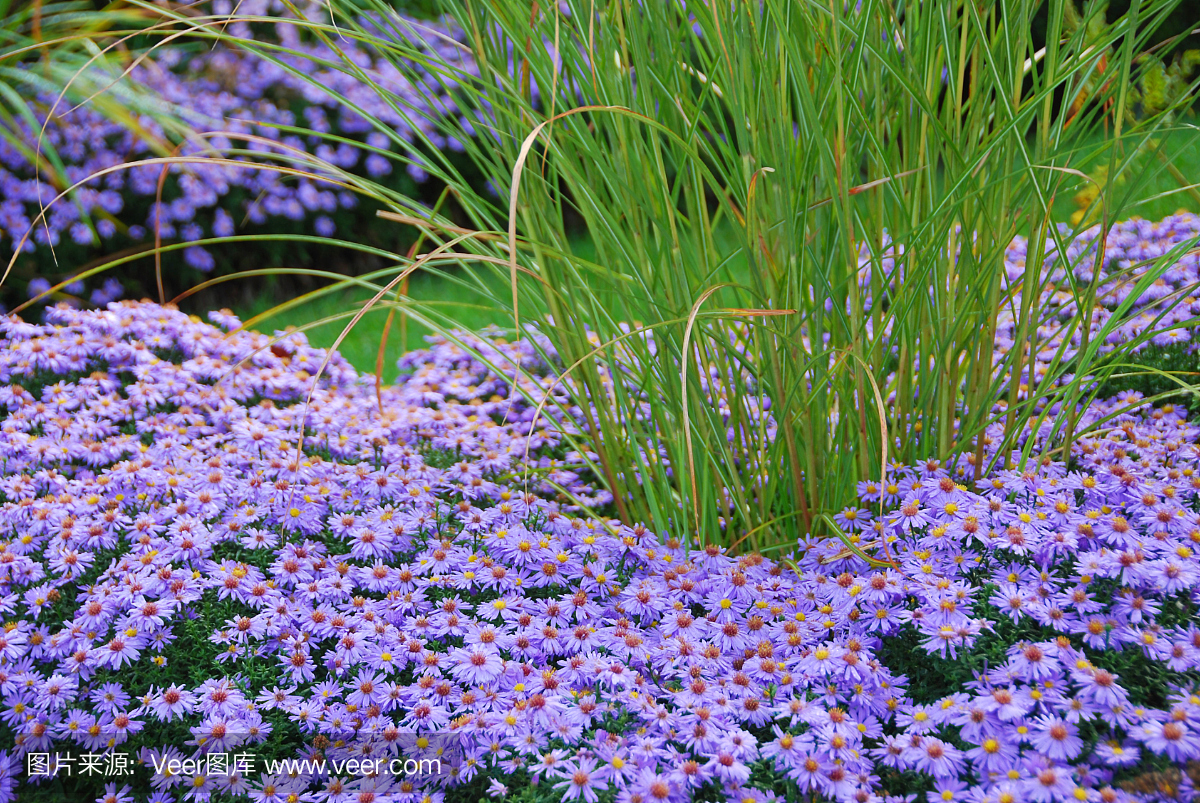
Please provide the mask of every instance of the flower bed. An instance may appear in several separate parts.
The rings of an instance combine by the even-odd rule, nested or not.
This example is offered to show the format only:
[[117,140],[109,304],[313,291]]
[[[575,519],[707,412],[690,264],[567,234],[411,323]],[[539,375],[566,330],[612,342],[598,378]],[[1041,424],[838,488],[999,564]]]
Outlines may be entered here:
[[[545,800],[797,799],[810,794],[847,801],[916,794],[931,801],[1121,800],[1154,772],[1190,795],[1190,779],[1173,770],[1200,756],[1197,475],[1199,430],[1179,407],[1142,408],[1078,444],[1074,469],[1045,459],[1028,472],[1001,471],[973,490],[955,484],[936,463],[860,487],[863,506],[839,517],[866,545],[885,533],[892,567],[870,567],[835,540],[807,543],[794,565],[659,542],[653,533],[587,517],[557,494],[564,487],[601,511],[607,502],[549,423],[531,430],[532,408],[510,381],[519,360],[523,395],[537,399],[554,381],[528,343],[491,346],[491,368],[446,341],[405,359],[408,375],[381,396],[335,354],[314,389],[324,355],[293,334],[273,343],[214,313],[215,327],[151,304],[113,304],[101,311],[53,310],[44,326],[8,319],[0,327],[1,461],[0,591],[7,622],[0,640],[0,744],[16,745],[4,754],[0,799],[141,800],[215,799],[368,801],[475,800],[486,794]],[[363,773],[426,747],[429,738],[446,764],[440,774]],[[221,772],[180,760],[226,754],[244,758]],[[126,756],[103,773],[81,774],[87,755]],[[288,768],[268,761],[321,755],[331,763]],[[307,428],[299,462],[296,427]],[[1097,404],[1084,424],[1110,409]]]
[[[246,231],[283,230],[304,223],[304,232],[330,236],[353,219],[358,197],[325,182],[262,169],[242,168],[205,160],[206,155],[251,162],[230,149],[255,152],[254,163],[291,165],[321,175],[330,175],[310,160],[316,158],[338,170],[365,176],[415,198],[428,175],[422,166],[424,143],[448,153],[462,151],[462,143],[445,137],[438,124],[443,116],[458,114],[449,87],[430,74],[424,84],[415,84],[394,65],[366,48],[343,42],[340,52],[362,70],[368,81],[348,73],[341,56],[323,44],[303,42],[294,24],[281,21],[273,38],[241,21],[224,31],[248,41],[257,36],[287,48],[277,65],[248,50],[224,43],[195,50],[177,43],[153,51],[151,60],[132,66],[127,79],[184,125],[203,135],[172,152],[173,139],[154,118],[138,116],[141,133],[87,105],[80,106],[41,91],[32,107],[37,126],[20,117],[11,122],[19,142],[36,143],[45,125],[40,172],[32,155],[0,139],[0,236],[12,251],[24,237],[33,296],[50,287],[42,276],[59,273],[49,247],[64,248],[72,255],[90,256],[153,240],[156,221],[165,242],[189,242]],[[190,161],[169,166],[163,205],[154,203],[163,166],[154,164],[116,170],[89,182],[75,193],[77,202],[61,201],[47,211],[45,223],[32,226],[41,208],[65,187],[54,188],[45,152],[52,149],[62,161],[65,181],[74,183],[111,168],[158,156],[151,142]],[[430,53],[469,72],[475,68],[451,43],[462,35],[452,23],[396,18],[397,37],[405,26]],[[217,267],[213,253],[198,245],[183,249],[181,265],[205,274]],[[98,283],[93,303],[102,304],[118,296]],[[402,170],[397,151],[409,161],[404,176],[389,175]],[[371,125],[373,119],[388,127],[391,136]],[[31,86],[37,86],[37,65],[31,65]]]

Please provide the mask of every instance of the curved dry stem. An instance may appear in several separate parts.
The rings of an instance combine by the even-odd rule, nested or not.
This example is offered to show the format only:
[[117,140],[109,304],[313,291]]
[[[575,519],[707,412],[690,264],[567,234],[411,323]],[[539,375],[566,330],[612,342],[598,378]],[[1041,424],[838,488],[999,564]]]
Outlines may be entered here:
[[[852,357],[859,362],[870,383],[876,403],[880,423],[881,445],[881,486],[886,483],[889,442],[886,408],[880,389],[867,363],[858,356],[851,352]],[[880,534],[880,540],[886,557],[891,561],[890,551],[887,545],[886,531]],[[881,496],[880,503],[880,517],[883,512],[883,501]]]
[[513,169],[509,203],[508,244],[510,259],[509,264],[513,306],[514,326],[518,340],[522,337],[519,320],[516,267],[516,216],[521,179],[525,163],[534,143],[543,130],[556,121],[586,111],[607,111],[619,114],[624,114],[656,125],[655,121],[639,113],[622,106],[594,105],[585,105],[557,114],[538,124],[523,141],[518,157]]
[[693,305],[687,319],[683,342],[680,377],[682,393],[681,399],[683,420],[682,425],[688,464],[687,468],[689,477],[692,497],[695,531],[699,536],[700,524],[700,513],[690,424],[689,407],[687,392],[687,374],[690,358],[690,342],[693,328],[700,308],[707,299],[724,287],[730,286],[726,283],[714,286],[703,292]]

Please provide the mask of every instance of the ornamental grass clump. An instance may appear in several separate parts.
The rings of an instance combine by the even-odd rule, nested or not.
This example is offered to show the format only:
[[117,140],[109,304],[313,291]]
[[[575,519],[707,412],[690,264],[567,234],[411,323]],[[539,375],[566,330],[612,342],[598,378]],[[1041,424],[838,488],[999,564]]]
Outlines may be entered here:
[[[1152,91],[1175,39],[1159,42],[1154,34],[1177,6],[1172,0],[1137,3],[1110,23],[1100,3],[1068,8],[1067,0],[992,5],[844,3],[567,3],[447,3],[463,35],[452,61],[404,42],[402,23],[384,2],[332,3],[332,14],[294,22],[330,48],[341,42],[376,51],[405,75],[423,76],[446,88],[462,113],[436,119],[438,134],[463,143],[466,157],[500,199],[465,179],[458,163],[433,149],[425,169],[448,189],[433,209],[380,193],[383,217],[422,234],[422,246],[459,266],[463,280],[512,314],[517,333],[532,322],[570,374],[564,385],[581,411],[599,481],[613,494],[616,516],[676,539],[761,550],[786,549],[803,537],[836,535],[831,518],[861,480],[880,480],[887,462],[966,461],[974,478],[1004,466],[1027,432],[1057,410],[1052,447],[1067,455],[1095,387],[1135,368],[1138,343],[1115,335],[1140,313],[1102,298],[1111,261],[1102,247],[1057,273],[1052,263],[1084,229],[1064,230],[1052,221],[1053,202],[1089,179],[1079,166],[1107,162],[1105,189],[1096,191],[1088,216],[1105,232],[1133,211],[1152,168],[1130,175],[1134,157],[1196,135],[1178,116],[1195,97],[1194,58],[1174,65],[1171,93]],[[432,264],[415,252],[400,255],[377,299],[437,325],[438,311],[402,299],[403,276]],[[1177,253],[1137,259],[1129,266],[1138,298],[1194,246],[1179,242]],[[1018,235],[1030,245],[1018,263],[1005,256]],[[1031,38],[1031,24],[1045,13],[1045,47]],[[999,445],[985,442],[996,422],[1005,421]],[[281,58],[250,41],[240,43],[266,59]],[[387,86],[374,87],[393,109],[401,108]],[[509,280],[510,290],[497,292],[492,273]],[[1011,342],[997,365],[997,342]],[[714,391],[727,405],[706,404]]]
[[[863,482],[836,521],[849,534],[880,544],[881,567],[830,539],[805,539],[787,562],[686,544],[582,510],[611,511],[613,500],[562,435],[561,407],[538,417],[533,403],[561,390],[546,342],[456,337],[404,358],[402,382],[386,390],[296,333],[248,334],[229,313],[212,313],[213,326],[156,304],[113,303],[103,310],[50,309],[45,324],[0,320],[0,606],[0,745],[0,800],[153,800],[474,801],[485,795],[529,801],[835,800],[839,801],[1190,800],[1189,762],[1200,760],[1200,429],[1180,406],[1146,404],[1133,393],[1088,406],[1069,466],[1042,432],[1028,433],[1034,461],[964,484],[934,461]],[[391,759],[436,744],[444,772],[346,772],[347,760]],[[75,772],[85,755],[121,755],[129,774],[106,777]],[[215,754],[243,756],[221,773],[183,763]],[[1175,784],[1165,792],[1145,789],[1155,778]]]

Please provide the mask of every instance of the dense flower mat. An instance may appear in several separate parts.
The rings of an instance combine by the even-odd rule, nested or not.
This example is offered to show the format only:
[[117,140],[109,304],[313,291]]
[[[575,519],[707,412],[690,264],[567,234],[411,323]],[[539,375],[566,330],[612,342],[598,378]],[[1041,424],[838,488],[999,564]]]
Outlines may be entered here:
[[[328,177],[332,174],[316,162],[379,181],[403,165],[413,183],[427,180],[422,147],[461,152],[464,144],[443,134],[444,118],[461,115],[451,95],[455,87],[450,77],[430,75],[416,84],[376,52],[342,41],[337,52],[322,44],[301,42],[298,26],[285,21],[254,33],[245,21],[225,26],[224,34],[246,40],[259,38],[285,46],[277,64],[246,50],[224,43],[197,49],[174,46],[153,49],[151,59],[131,65],[128,80],[200,135],[174,149],[168,135],[154,118],[138,115],[139,134],[88,105],[80,106],[38,88],[37,64],[30,65],[33,122],[20,116],[10,122],[15,142],[39,142],[40,148],[29,152],[0,137],[0,235],[6,260],[20,242],[29,253],[68,241],[83,245],[109,241],[121,234],[134,242],[153,241],[156,224],[164,241],[191,242],[278,220],[308,221],[312,231],[327,237],[336,232],[334,213],[356,207],[357,197],[324,181],[231,164],[228,160],[275,165],[285,164]],[[387,30],[470,74],[478,70],[456,43],[463,33],[449,21],[416,21],[397,14]],[[37,215],[60,192],[47,177],[47,151],[62,162],[65,180],[75,184],[108,170],[79,189],[71,200],[55,203],[40,223]],[[161,206],[156,203],[163,164],[124,166],[161,155],[163,151],[187,157],[187,162],[170,165]],[[214,255],[196,244],[182,252],[187,265],[205,273],[217,266]],[[243,15],[289,14],[281,3],[255,0],[236,4]],[[97,304],[117,297],[111,287],[93,290]],[[337,66],[351,58],[369,82]],[[365,114],[389,127],[392,137],[378,131]],[[229,13],[233,4],[217,1],[217,13]],[[31,290],[41,293],[49,284],[35,279]],[[102,86],[113,79],[100,72]]]
[[[529,343],[485,345],[493,370],[446,341],[404,360],[411,372],[381,397],[336,354],[314,387],[325,354],[294,334],[277,341],[238,331],[231,315],[212,314],[213,326],[156,304],[113,304],[101,311],[50,310],[45,326],[8,318],[0,324],[0,494],[0,603],[6,620],[0,639],[0,760],[0,799],[205,800],[235,796],[260,801],[475,801],[485,794],[527,800],[833,799],[864,802],[901,794],[934,801],[1119,800],[1156,794],[1149,776],[1183,799],[1192,793],[1183,765],[1200,757],[1198,430],[1178,407],[1140,408],[1079,445],[1077,472],[1047,459],[1027,473],[1001,472],[968,490],[934,464],[861,486],[862,506],[838,519],[869,543],[885,532],[894,567],[870,567],[834,542],[808,544],[794,565],[659,542],[653,533],[588,518],[565,505],[562,487],[602,510],[607,500],[548,422],[531,430],[532,408],[511,388],[515,362],[527,373],[522,390],[535,398],[553,383]],[[441,746],[442,774],[312,771],[266,773],[268,759],[323,756],[331,761],[398,755],[424,735]],[[221,772],[169,760],[222,754],[254,758]],[[109,776],[81,773],[87,755],[125,756]],[[303,458],[295,459],[303,415]]]

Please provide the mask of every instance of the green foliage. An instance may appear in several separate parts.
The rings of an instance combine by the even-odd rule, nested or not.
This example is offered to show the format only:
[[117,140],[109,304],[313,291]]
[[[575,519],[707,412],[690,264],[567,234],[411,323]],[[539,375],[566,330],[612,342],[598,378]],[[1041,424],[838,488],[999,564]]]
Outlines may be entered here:
[[1097,394],[1098,398],[1108,398],[1124,391],[1133,391],[1148,397],[1179,390],[1179,383],[1169,377],[1175,377],[1193,385],[1200,383],[1200,361],[1195,353],[1189,351],[1189,344],[1184,343],[1165,347],[1148,349],[1146,353],[1138,356],[1138,361],[1144,368],[1112,376],[1102,385]]
[[[1155,50],[1148,50],[1134,57],[1134,64],[1138,69],[1127,87],[1127,100],[1124,106],[1125,120],[1135,131],[1143,120],[1159,118],[1164,127],[1170,129],[1179,111],[1190,111],[1200,73],[1200,50],[1177,51],[1168,64]],[[1084,32],[1086,41],[1102,54],[1095,70],[1086,75],[1079,84],[1079,91],[1069,109],[1073,117],[1100,88],[1114,81],[1114,73],[1107,67],[1116,54],[1107,37],[1113,26],[1106,24],[1104,15],[1091,15],[1086,21],[1081,18],[1072,4],[1068,2],[1065,23],[1068,30]],[[1097,223],[1101,212],[1100,195],[1108,186],[1124,187],[1132,171],[1124,170],[1110,184],[1109,171],[1112,166],[1107,159],[1098,158],[1090,179],[1073,199],[1078,208],[1071,216],[1072,223]],[[1155,155],[1161,160],[1181,191],[1188,192],[1193,202],[1200,202],[1200,194],[1191,180],[1165,157],[1158,137],[1134,136],[1128,161],[1144,169],[1147,155]],[[1119,137],[1101,143],[1100,153],[1113,152],[1114,157],[1124,149],[1125,144]],[[1180,31],[1171,41],[1182,41],[1190,31]]]

